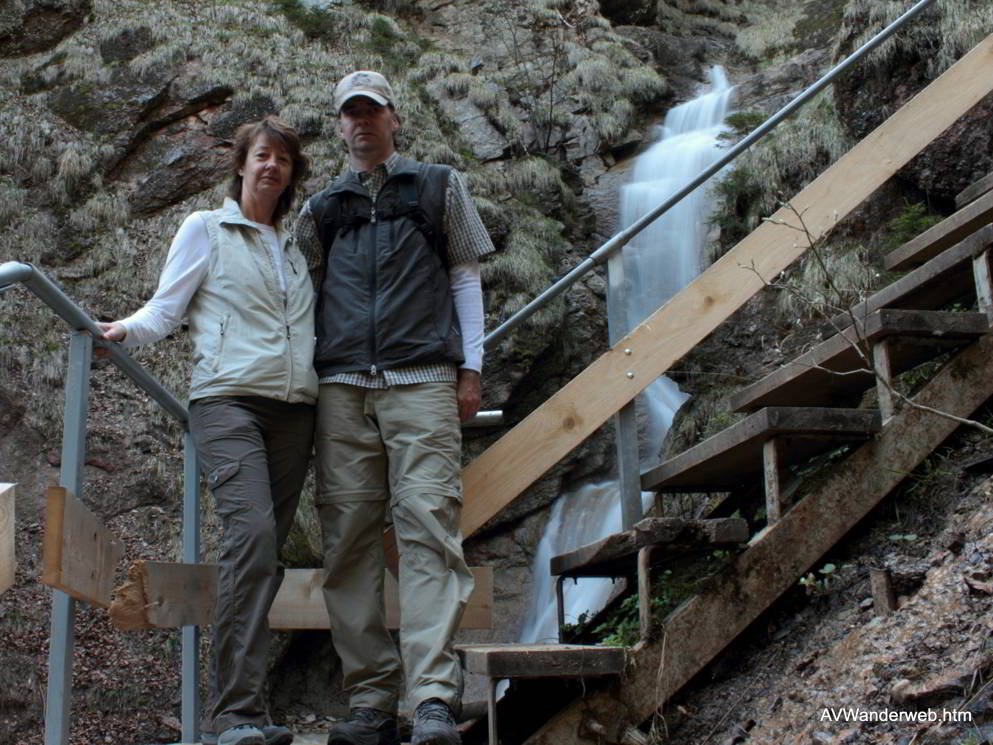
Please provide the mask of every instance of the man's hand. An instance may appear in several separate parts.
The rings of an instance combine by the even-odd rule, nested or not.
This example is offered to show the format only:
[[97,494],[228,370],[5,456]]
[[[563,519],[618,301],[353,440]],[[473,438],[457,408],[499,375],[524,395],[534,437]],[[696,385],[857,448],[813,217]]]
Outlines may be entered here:
[[[109,322],[111,323],[95,322],[103,333],[99,338],[106,341],[115,342],[121,342],[126,338],[127,332],[126,328],[119,322]],[[94,346],[94,355],[99,358],[107,357],[109,353],[105,348],[98,346]]]
[[457,399],[460,421],[464,422],[475,416],[479,409],[481,401],[480,373],[474,370],[460,368],[458,372],[457,389]]

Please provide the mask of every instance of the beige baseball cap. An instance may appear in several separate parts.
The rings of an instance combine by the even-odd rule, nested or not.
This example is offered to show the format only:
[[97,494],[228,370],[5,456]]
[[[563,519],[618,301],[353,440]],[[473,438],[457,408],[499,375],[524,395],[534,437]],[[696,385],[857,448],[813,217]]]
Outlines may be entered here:
[[340,114],[343,105],[350,99],[356,96],[365,96],[375,101],[381,105],[394,105],[395,95],[389,83],[384,76],[377,72],[371,71],[356,71],[344,77],[336,86],[333,101],[335,112]]

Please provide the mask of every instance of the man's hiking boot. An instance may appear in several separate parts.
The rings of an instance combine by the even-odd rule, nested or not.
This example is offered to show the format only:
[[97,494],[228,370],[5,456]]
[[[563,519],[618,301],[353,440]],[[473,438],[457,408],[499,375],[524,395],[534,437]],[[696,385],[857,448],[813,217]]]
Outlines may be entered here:
[[400,741],[397,734],[397,725],[395,717],[385,712],[376,709],[364,707],[351,708],[350,716],[347,720],[335,723],[328,738],[327,745],[399,745]]
[[[290,745],[293,741],[294,737],[290,730],[284,726],[274,725],[267,725],[260,728],[264,739],[264,745]],[[216,733],[204,732],[201,735],[201,741],[202,745],[219,745],[219,739]]]
[[235,726],[227,729],[222,732],[217,739],[217,745],[265,745],[263,731],[256,726],[249,724]]
[[461,739],[457,729],[455,719],[449,706],[439,699],[433,698],[426,700],[419,704],[414,713],[411,745],[461,745]]

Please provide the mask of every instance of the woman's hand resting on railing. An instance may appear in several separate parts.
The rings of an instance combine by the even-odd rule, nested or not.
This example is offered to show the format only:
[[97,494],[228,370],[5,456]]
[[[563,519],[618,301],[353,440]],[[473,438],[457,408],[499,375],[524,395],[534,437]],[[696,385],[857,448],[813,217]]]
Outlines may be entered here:
[[[111,323],[96,322],[96,325],[100,328],[103,333],[99,338],[105,341],[116,342],[121,342],[126,338],[127,330],[125,326],[119,322],[109,322]],[[99,346],[94,346],[94,356],[101,358],[106,357],[109,353],[106,348]]]

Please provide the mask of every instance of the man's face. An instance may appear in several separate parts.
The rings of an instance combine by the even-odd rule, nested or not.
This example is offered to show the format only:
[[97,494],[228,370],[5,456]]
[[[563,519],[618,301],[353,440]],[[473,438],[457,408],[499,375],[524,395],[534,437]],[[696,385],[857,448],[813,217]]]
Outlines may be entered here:
[[355,96],[347,101],[341,109],[338,126],[339,133],[345,142],[351,155],[372,156],[382,154],[389,155],[393,149],[393,135],[399,127],[399,122],[394,113],[389,107],[380,104],[364,96]]

